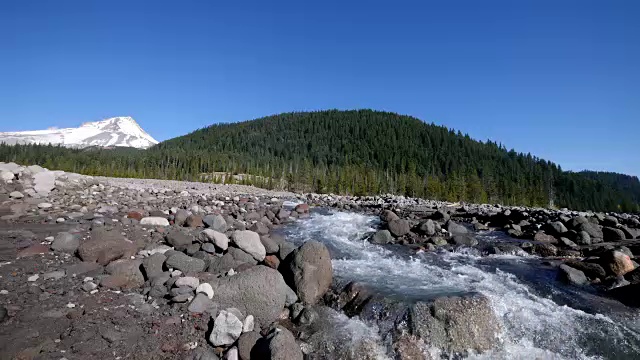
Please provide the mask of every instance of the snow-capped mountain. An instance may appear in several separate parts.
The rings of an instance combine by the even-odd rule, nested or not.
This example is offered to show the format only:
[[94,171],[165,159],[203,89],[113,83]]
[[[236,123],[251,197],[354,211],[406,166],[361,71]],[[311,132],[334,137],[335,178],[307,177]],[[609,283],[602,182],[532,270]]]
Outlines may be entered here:
[[29,143],[62,145],[68,147],[82,148],[91,146],[106,147],[124,147],[147,148],[158,143],[155,139],[142,129],[134,119],[130,117],[115,117],[100,121],[83,123],[80,127],[71,128],[13,132],[0,132],[0,143],[13,144],[27,144]]

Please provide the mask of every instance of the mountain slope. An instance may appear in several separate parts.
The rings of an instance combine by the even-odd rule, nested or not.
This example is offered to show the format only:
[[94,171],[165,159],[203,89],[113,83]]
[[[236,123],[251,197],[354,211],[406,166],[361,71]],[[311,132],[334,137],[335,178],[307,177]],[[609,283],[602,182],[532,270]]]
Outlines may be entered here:
[[[41,164],[47,167],[89,174],[126,177],[148,177],[185,180],[203,180],[202,174],[217,172],[251,174],[242,178],[246,183],[269,188],[282,182],[296,190],[360,195],[384,193],[394,193],[427,198],[474,202],[567,207],[579,210],[637,211],[639,201],[633,192],[640,183],[633,177],[626,186],[621,186],[621,178],[593,178],[588,174],[565,172],[557,165],[529,154],[518,153],[493,142],[480,142],[445,127],[425,123],[415,118],[392,113],[367,110],[339,111],[324,111],[281,114],[244,122],[214,125],[164,142],[143,151],[124,149],[83,151],[52,146],[25,145],[13,146],[0,145],[0,161]],[[221,181],[222,176],[213,176],[214,181]]]
[[92,146],[107,147],[115,146],[121,147],[147,148],[158,143],[158,142],[142,129],[132,117],[115,117],[100,121],[84,123],[79,128],[71,128],[14,132],[0,132],[0,141],[9,144],[49,144],[80,148]]

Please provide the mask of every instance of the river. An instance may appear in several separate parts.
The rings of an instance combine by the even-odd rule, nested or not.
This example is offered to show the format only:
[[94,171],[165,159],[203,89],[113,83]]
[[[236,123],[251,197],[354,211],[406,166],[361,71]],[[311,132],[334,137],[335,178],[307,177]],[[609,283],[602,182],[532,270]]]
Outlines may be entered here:
[[[636,311],[598,294],[590,288],[578,288],[558,282],[556,268],[539,258],[524,254],[480,256],[471,249],[455,252],[415,253],[402,246],[383,246],[371,244],[365,240],[366,236],[377,229],[380,220],[376,217],[355,213],[321,210],[313,212],[311,216],[286,227],[283,231],[289,241],[299,244],[311,240],[323,242],[331,251],[335,282],[357,281],[365,283],[381,293],[410,301],[468,292],[480,292],[490,299],[492,308],[502,325],[502,334],[495,350],[489,353],[469,355],[471,359],[640,359],[640,317]],[[371,342],[380,342],[375,327],[364,320],[351,319],[336,313],[335,319],[349,338],[368,337]],[[503,241],[501,233],[486,232],[475,235],[484,241]],[[438,349],[427,349],[435,359],[438,355]],[[382,344],[378,344],[381,358],[385,358]]]

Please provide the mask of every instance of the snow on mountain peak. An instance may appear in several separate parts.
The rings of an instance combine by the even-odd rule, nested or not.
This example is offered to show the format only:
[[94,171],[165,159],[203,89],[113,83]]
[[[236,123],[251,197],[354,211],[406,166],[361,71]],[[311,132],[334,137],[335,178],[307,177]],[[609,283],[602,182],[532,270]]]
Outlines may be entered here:
[[79,128],[67,128],[63,129],[51,128],[45,130],[14,132],[0,132],[0,142],[4,142],[8,144],[25,144],[30,143],[62,145],[63,146],[80,148],[92,146],[105,147],[124,147],[147,148],[158,143],[155,139],[145,132],[133,118],[128,117],[115,117],[93,122],[83,123]]

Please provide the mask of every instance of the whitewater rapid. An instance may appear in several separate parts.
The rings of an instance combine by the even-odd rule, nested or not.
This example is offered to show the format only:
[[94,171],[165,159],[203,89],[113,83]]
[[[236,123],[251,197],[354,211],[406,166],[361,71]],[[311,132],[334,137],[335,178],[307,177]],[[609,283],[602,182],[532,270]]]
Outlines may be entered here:
[[[414,300],[465,292],[480,292],[490,299],[493,310],[502,324],[501,344],[491,353],[468,356],[473,359],[640,359],[640,320],[637,313],[619,304],[586,291],[563,285],[557,281],[555,268],[541,266],[541,259],[518,256],[497,256],[481,257],[469,252],[414,253],[401,246],[378,246],[365,241],[366,236],[377,229],[379,222],[377,217],[345,212],[319,212],[285,229],[288,240],[298,243],[313,240],[324,242],[332,253],[334,274],[338,281],[356,281],[365,283],[379,292]],[[363,330],[359,319],[357,325],[350,326],[376,341],[375,332]],[[438,354],[438,349],[429,349],[435,359]],[[346,325],[350,323],[341,318]],[[479,235],[488,237],[492,234]]]

